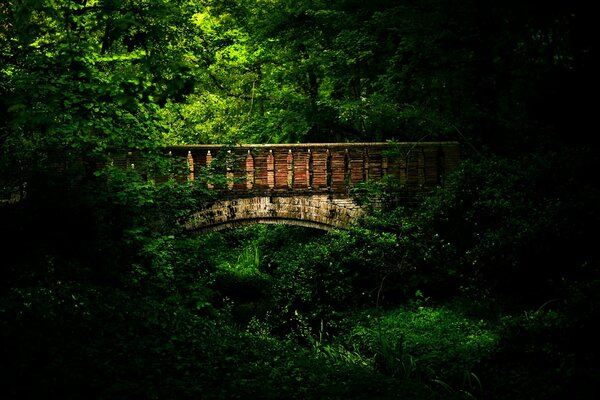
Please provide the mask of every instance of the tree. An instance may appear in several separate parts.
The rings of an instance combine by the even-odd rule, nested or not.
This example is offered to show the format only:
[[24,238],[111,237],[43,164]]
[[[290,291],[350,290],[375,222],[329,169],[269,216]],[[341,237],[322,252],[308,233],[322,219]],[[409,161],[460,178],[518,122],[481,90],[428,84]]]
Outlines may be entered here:
[[0,146],[4,170],[15,171],[14,165],[30,168],[38,164],[44,167],[53,156],[78,158],[105,154],[109,147],[146,148],[162,143],[165,129],[158,111],[168,100],[181,101],[186,94],[191,92],[196,81],[192,54],[197,50],[193,39],[194,26],[191,19],[197,8],[194,2],[161,0],[155,1],[134,0],[125,2],[60,0],[56,1],[35,1],[3,2],[0,26],[2,42],[0,74],[2,78],[0,112],[2,116]]

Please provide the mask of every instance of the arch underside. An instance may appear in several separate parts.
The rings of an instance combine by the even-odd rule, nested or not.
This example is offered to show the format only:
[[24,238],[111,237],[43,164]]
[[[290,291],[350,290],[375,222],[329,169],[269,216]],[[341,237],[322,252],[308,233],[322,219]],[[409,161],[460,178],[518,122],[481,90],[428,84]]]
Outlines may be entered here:
[[256,197],[221,200],[208,204],[202,209],[195,213],[183,224],[186,231],[215,231],[250,224],[279,224],[294,225],[323,230],[346,229],[363,214],[363,210],[349,198],[332,198],[326,195],[315,195],[311,196],[302,196]]
[[195,232],[211,232],[237,228],[248,225],[256,224],[279,225],[284,225],[297,226],[326,231],[330,231],[334,229],[343,229],[346,227],[328,225],[315,221],[295,219],[275,218],[254,218],[252,219],[240,219],[232,220],[222,223],[204,226],[194,229]]

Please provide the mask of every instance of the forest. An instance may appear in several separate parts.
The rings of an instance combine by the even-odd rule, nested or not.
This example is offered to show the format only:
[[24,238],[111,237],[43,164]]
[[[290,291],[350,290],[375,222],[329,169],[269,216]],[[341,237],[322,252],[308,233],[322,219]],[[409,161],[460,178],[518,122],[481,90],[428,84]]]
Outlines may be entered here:
[[[597,254],[600,195],[596,127],[598,82],[597,15],[591,1],[491,0],[0,0],[0,387],[1,399],[423,399],[532,400],[597,399],[600,395],[600,258]],[[391,180],[367,184],[353,192],[370,212],[349,228],[325,231],[295,226],[257,224],[214,232],[186,232],[180,222],[216,195],[209,187],[175,179],[185,166],[164,155],[167,145],[457,141],[461,148],[461,164],[444,182],[413,202],[394,201]],[[114,151],[143,153],[145,169],[117,167],[106,161]],[[369,197],[387,197],[385,207],[369,207]]]

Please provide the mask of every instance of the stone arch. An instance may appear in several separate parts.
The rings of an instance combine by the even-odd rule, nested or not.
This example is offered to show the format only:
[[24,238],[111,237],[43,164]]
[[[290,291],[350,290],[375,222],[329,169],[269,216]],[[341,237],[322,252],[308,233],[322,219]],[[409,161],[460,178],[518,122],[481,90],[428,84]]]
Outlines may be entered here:
[[283,224],[300,226],[324,230],[341,229],[346,229],[363,215],[363,209],[349,198],[333,198],[327,195],[314,195],[310,196],[267,196],[235,198],[219,200],[207,203],[203,208],[192,215],[183,223],[184,231],[215,231],[248,224]]

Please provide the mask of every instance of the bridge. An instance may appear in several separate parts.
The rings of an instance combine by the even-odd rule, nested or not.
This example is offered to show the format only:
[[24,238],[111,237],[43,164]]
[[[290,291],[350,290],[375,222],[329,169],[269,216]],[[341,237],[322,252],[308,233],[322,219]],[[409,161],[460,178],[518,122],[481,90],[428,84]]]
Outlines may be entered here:
[[[457,167],[460,159],[460,148],[458,142],[405,142],[401,143],[341,143],[221,145],[193,145],[171,146],[166,149],[171,156],[180,160],[185,167],[180,180],[203,186],[217,193],[183,223],[184,229],[188,231],[212,231],[256,223],[271,224],[287,224],[327,230],[346,228],[361,217],[365,211],[354,195],[356,189],[366,182],[375,182],[387,178],[399,189],[398,196],[403,196],[406,201],[427,189],[444,184],[445,177]],[[135,154],[129,153],[127,158],[120,161],[126,165],[135,164]]]
[[[431,188],[444,184],[446,176],[458,166],[460,158],[460,147],[458,142],[403,142],[399,143],[331,143],[216,145],[191,145],[171,146],[164,149],[181,168],[174,176],[179,181],[204,187],[211,195],[201,201],[202,206],[182,223],[186,231],[211,231],[255,223],[296,225],[327,230],[347,228],[364,214],[366,209],[357,198],[363,183],[387,180],[395,190],[391,195],[401,202],[408,203]],[[106,166],[108,162],[118,167],[136,169],[142,176],[149,177],[144,167],[145,161],[144,152],[114,150],[106,160],[80,160],[76,163],[93,170]],[[20,187],[9,193],[9,198],[0,200],[0,204],[17,202],[25,196],[25,184],[21,183]],[[61,171],[66,168],[67,162],[60,155],[52,157],[46,164],[46,168]],[[152,176],[157,182],[168,178],[163,176]],[[377,203],[378,199],[370,198],[371,203]]]

